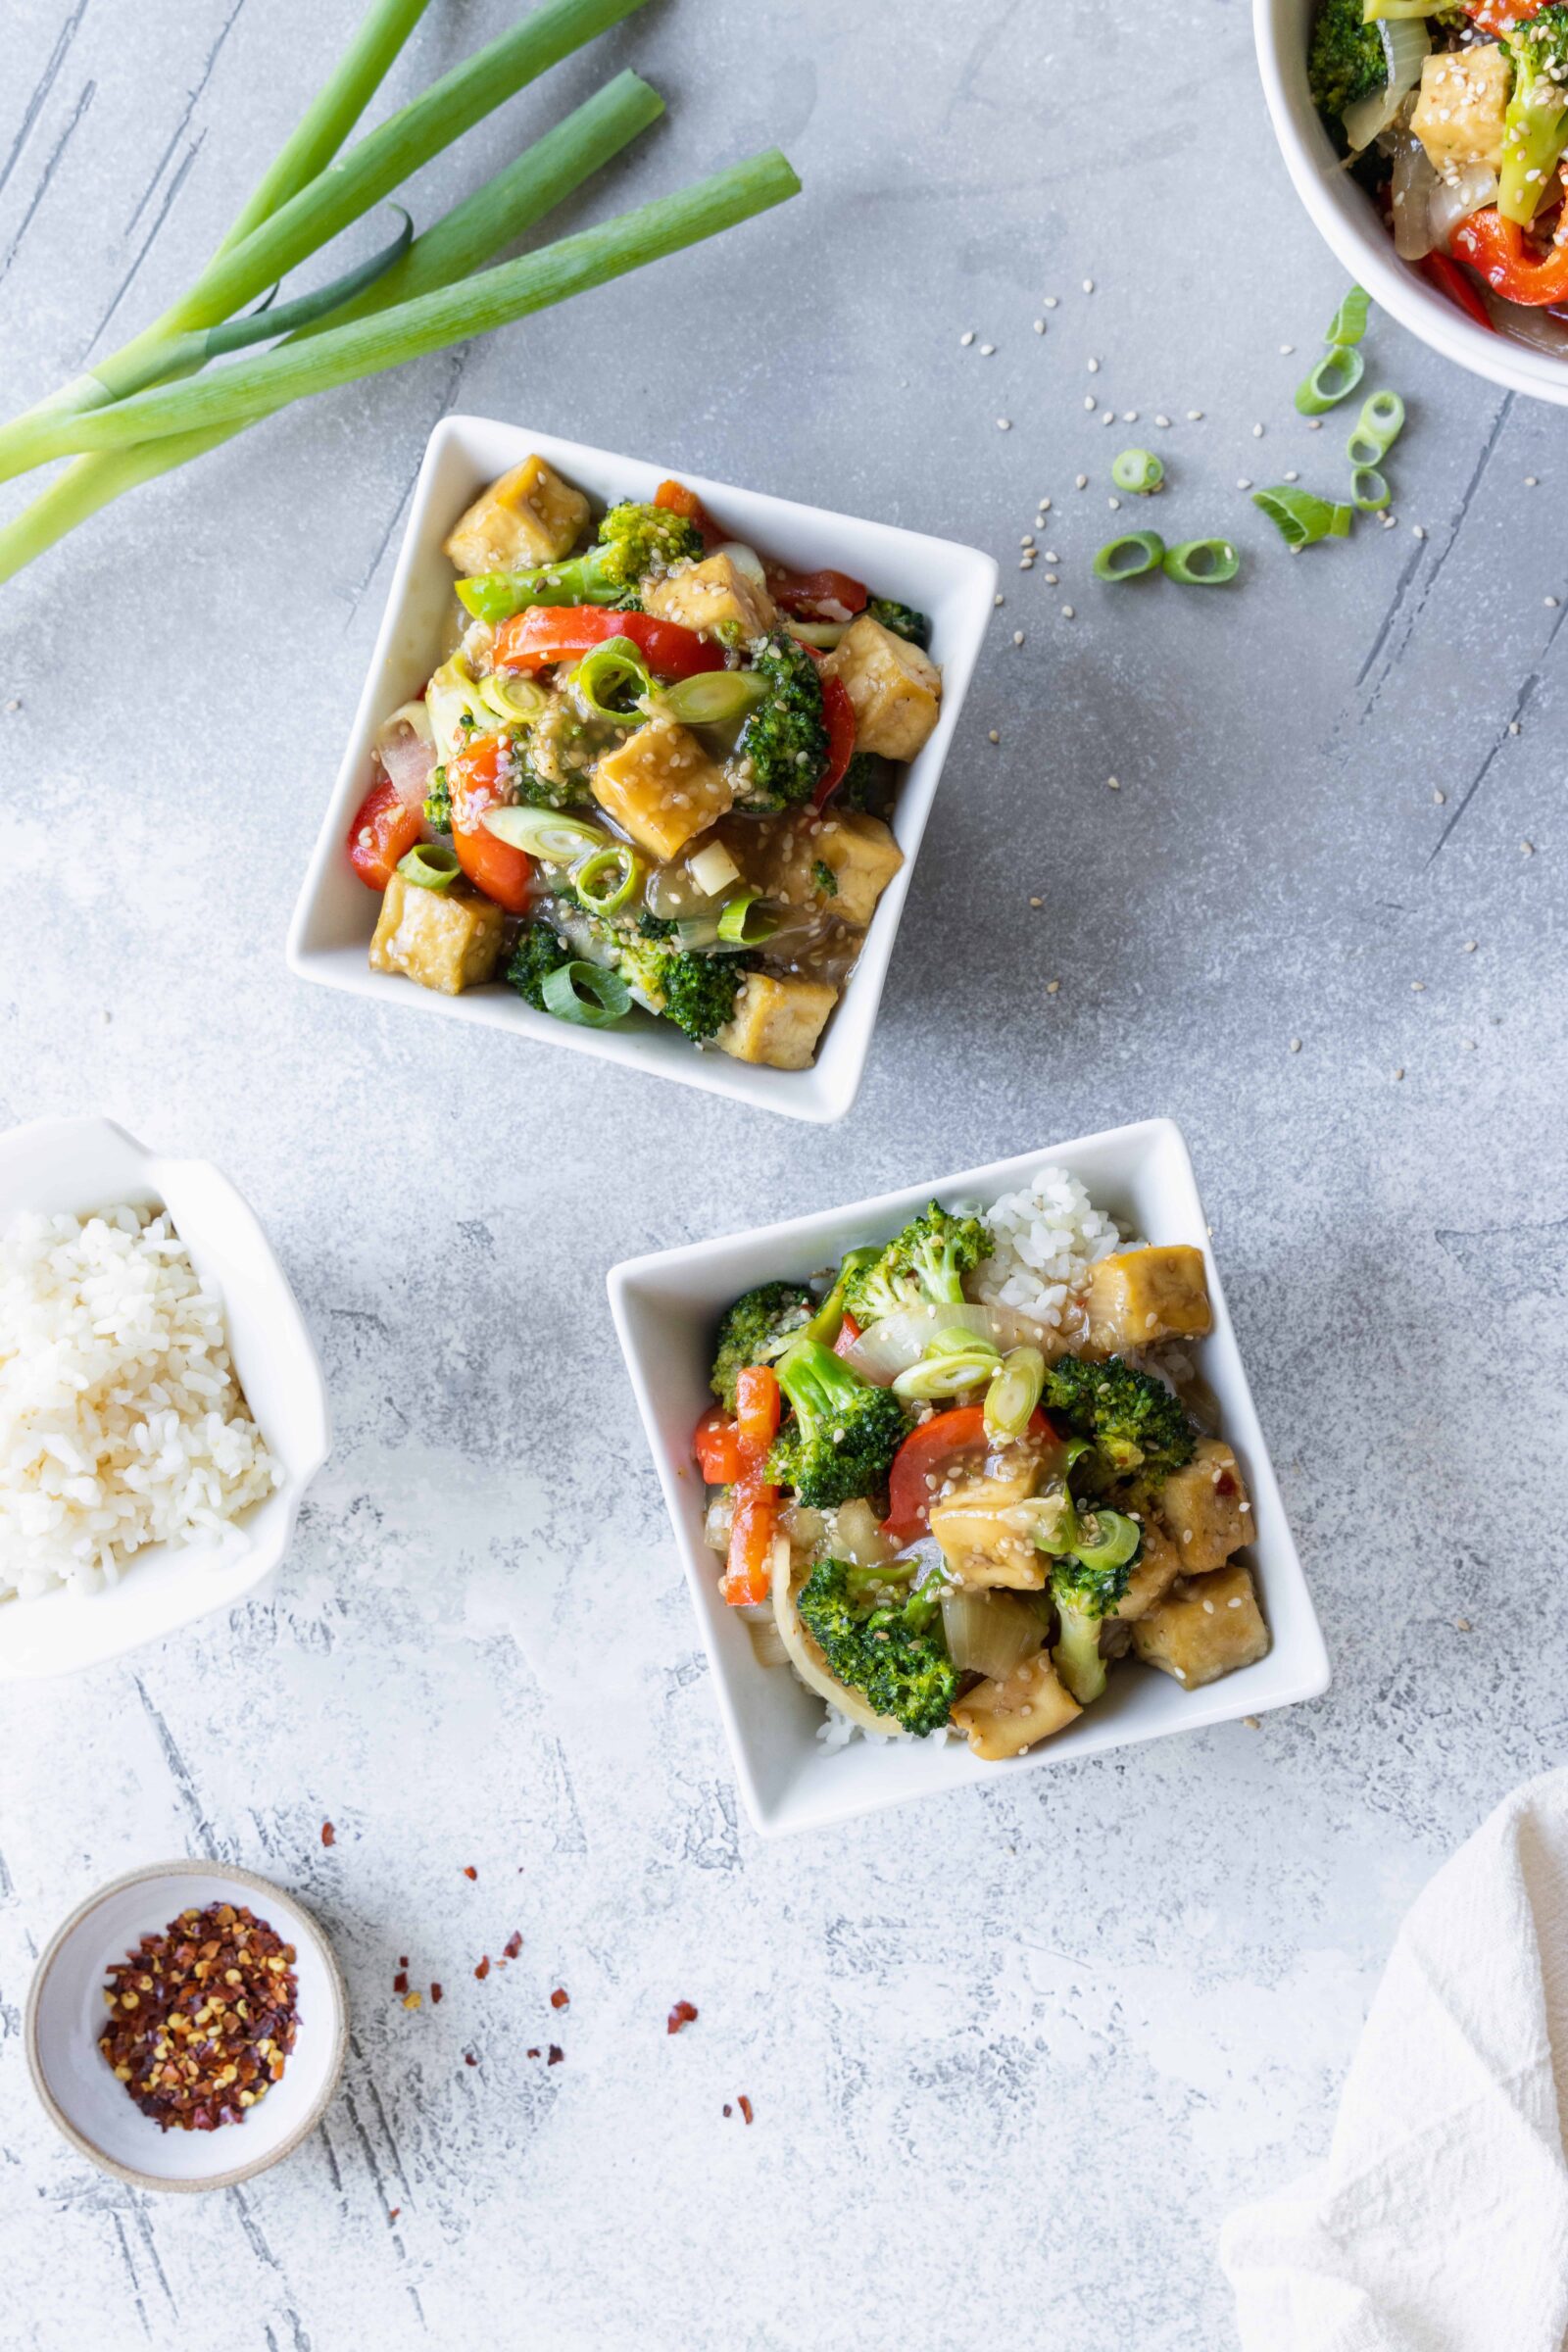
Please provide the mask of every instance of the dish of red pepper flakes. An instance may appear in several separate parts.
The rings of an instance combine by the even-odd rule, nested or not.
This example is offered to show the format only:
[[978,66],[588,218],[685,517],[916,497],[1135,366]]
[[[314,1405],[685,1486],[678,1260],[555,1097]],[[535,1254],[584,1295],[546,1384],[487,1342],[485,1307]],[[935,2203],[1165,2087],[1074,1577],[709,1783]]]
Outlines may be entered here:
[[165,2130],[211,2131],[242,2119],[281,2076],[298,2032],[296,1953],[247,1908],[223,1903],[183,1912],[161,1934],[151,1935],[109,1971],[104,1996],[111,2017],[98,2041],[102,2054],[140,2110]]

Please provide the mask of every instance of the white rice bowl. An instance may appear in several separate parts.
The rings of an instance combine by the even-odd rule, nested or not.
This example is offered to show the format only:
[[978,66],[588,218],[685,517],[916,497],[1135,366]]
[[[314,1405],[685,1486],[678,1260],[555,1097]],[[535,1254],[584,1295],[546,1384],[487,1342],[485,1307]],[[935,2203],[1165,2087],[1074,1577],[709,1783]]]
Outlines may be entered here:
[[235,1517],[270,1494],[283,1479],[249,1413],[229,1357],[221,1300],[203,1286],[166,1212],[122,1205],[88,1217],[24,1215],[0,1237],[0,1597],[34,1597],[64,1586],[88,1594],[114,1583],[136,1552],[153,1544],[222,1543]]
[[1085,1187],[1065,1170],[1047,1164],[1026,1185],[980,1208],[994,1233],[996,1251],[975,1270],[971,1286],[979,1303],[1015,1309],[1058,1330],[1068,1309],[1085,1293],[1092,1265],[1120,1248],[1123,1239],[1113,1221],[1094,1205]]

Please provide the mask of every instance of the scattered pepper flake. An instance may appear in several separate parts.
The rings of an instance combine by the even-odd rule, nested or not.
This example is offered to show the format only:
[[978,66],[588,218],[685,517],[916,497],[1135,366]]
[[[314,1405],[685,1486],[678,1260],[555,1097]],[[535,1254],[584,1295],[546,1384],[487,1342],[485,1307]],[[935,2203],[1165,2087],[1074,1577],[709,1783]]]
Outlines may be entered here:
[[669,2011],[666,2026],[667,2034],[673,2035],[681,2032],[684,2027],[697,2021],[699,2014],[698,2009],[686,1999],[677,2001]]
[[409,2010],[416,2010],[422,2006],[423,1995],[416,1988],[406,1993],[403,2003],[404,2007]]
[[526,2053],[527,2058],[531,2060],[537,2060],[541,2055],[541,2049],[537,2046],[527,2048]]
[[747,2094],[739,2094],[737,2103],[746,2125],[750,2126],[754,2120],[754,2112],[752,2102]]
[[463,1875],[471,1882],[477,1880],[477,1869],[471,1865],[464,1866]]
[[491,1963],[489,1956],[484,1955],[473,1971],[474,1978],[481,1982],[485,1980],[490,1972]]
[[548,2066],[553,2067],[563,2062],[564,2053],[560,2045],[553,2043],[549,2045],[547,2062]]
[[514,1931],[504,1946],[504,1954],[507,1959],[515,1959],[520,1953],[522,1946],[522,1939],[520,1932]]
[[439,1982],[433,1981],[430,1986],[430,1997],[433,2004],[439,2004],[443,1997],[443,1986]]
[[399,2217],[401,2212],[401,2207],[396,2207],[389,2210],[387,2218],[389,2225],[395,2224]]
[[733,2111],[731,2105],[727,2102],[723,2104],[722,2111],[723,2116],[726,2120],[731,2117]]
[[550,1993],[550,2000],[552,2008],[558,2011],[563,2009],[569,2005],[569,1997],[564,1987],[557,1987]]
[[472,2052],[465,2052],[464,2055],[465,2064],[470,2068],[476,2067],[478,2063],[477,2058]]
[[320,1842],[325,1849],[334,1846],[336,1836],[335,1827],[330,1820],[322,1821],[320,1832]]
[[393,1980],[393,1989],[396,1994],[401,1995],[406,1994],[409,1989],[409,1983],[406,1966],[396,1973]]

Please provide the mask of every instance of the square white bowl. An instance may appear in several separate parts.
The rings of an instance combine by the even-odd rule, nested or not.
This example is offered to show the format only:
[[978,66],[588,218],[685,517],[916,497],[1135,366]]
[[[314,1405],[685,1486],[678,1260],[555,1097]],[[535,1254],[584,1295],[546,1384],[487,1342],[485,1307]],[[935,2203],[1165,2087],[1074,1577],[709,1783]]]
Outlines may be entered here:
[[84,1117],[36,1123],[0,1135],[0,1231],[21,1212],[84,1215],[117,1204],[166,1207],[201,1280],[221,1296],[231,1358],[251,1413],[284,1476],[281,1486],[231,1523],[219,1546],[154,1544],[135,1554],[116,1585],[89,1595],[63,1587],[35,1598],[0,1600],[0,1681],[40,1678],[76,1670],[129,1651],[248,1595],[282,1561],[305,1492],[330,1451],[327,1398],[317,1354],[285,1274],[253,1212],[232,1185],[211,1163],[158,1157],[109,1119]]
[[[513,1031],[520,1037],[652,1072],[715,1094],[818,1123],[843,1117],[858,1092],[896,934],[928,815],[991,614],[998,574],[995,560],[969,547],[708,480],[683,468],[629,458],[498,421],[454,415],[435,427],[416,485],[411,515],[359,710],[291,924],[286,955],[295,974],[394,1006]],[[534,1010],[503,984],[450,998],[369,968],[367,955],[379,904],[353,872],[344,850],[351,821],[372,779],[372,738],[393,710],[417,693],[450,647],[456,576],[441,544],[464,510],[497,476],[535,451],[599,503],[652,498],[661,480],[675,470],[732,534],[795,569],[843,569],[931,615],[933,657],[944,670],[939,725],[915,760],[902,773],[891,825],[906,862],[882,896],[856,968],[828,1024],[813,1067],[794,1073],[744,1064],[712,1050],[700,1052],[672,1026],[639,1013],[612,1031],[573,1026]]]
[[[623,1262],[608,1276],[612,1314],[686,1569],[743,1797],[754,1825],[764,1836],[824,1827],[914,1797],[1030,1771],[1314,1697],[1329,1685],[1327,1655],[1242,1366],[1185,1141],[1173,1121],[1159,1117],[801,1218]],[[708,1385],[715,1322],[738,1294],[767,1279],[803,1280],[834,1263],[848,1248],[891,1234],[929,1201],[988,1200],[1015,1187],[1048,1161],[1069,1170],[1122,1229],[1154,1244],[1191,1244],[1203,1251],[1214,1322],[1199,1358],[1248,1480],[1257,1535],[1249,1549],[1274,1642],[1267,1657],[1192,1693],[1152,1668],[1114,1671],[1106,1694],[1064,1732],[1016,1759],[986,1763],[957,1742],[857,1740],[831,1753],[817,1738],[824,1707],[787,1669],[758,1663],[747,1624],[719,1598],[719,1562],[702,1540],[706,1490],[690,1450],[695,1424],[712,1400]]]

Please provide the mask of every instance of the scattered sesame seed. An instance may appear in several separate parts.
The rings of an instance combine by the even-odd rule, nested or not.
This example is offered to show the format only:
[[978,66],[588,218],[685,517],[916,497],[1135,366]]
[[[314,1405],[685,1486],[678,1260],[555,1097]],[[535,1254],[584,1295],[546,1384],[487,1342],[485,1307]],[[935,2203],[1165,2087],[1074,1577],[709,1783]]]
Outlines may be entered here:
[[1019,560],[1018,568],[1022,571],[1027,571],[1033,568],[1033,555],[1025,555]]
[[1168,428],[1171,421],[1168,416],[1160,414],[1155,416],[1154,422],[1156,426]]
[[1424,993],[1427,985],[1424,981],[1413,981],[1410,985],[1413,993]]
[[1003,593],[999,592],[994,595],[994,607],[999,608],[1003,606],[1004,602],[1004,598]]
[[1440,789],[1435,788],[1433,794],[1434,803],[1439,806],[1446,805],[1446,795]]
[[5,709],[8,713],[15,713],[23,708],[20,698],[13,697],[6,702]]
[[1412,526],[1412,535],[1419,540],[1424,540],[1427,534],[1424,527],[1418,523]]
[[1048,550],[1044,550],[1045,561],[1050,564],[1057,564],[1060,560],[1055,551]]
[[1090,357],[1087,361],[1087,370],[1091,373],[1099,373],[1100,364],[1098,357]]
[[1318,431],[1322,429],[1323,420],[1319,417],[1314,417],[1307,420],[1307,430]]
[[1138,421],[1140,413],[1135,409],[1122,413],[1123,421],[1130,423]]
[[1455,1630],[1466,1634],[1472,1630],[1471,1623],[1467,1618],[1459,1617],[1454,1620]]
[[1001,739],[999,730],[993,729],[988,731],[988,741],[994,745],[1000,744]]
[[1044,575],[1046,584],[1054,586],[1059,584],[1059,575],[1054,571],[1049,571]]
[[1019,543],[1020,547],[1024,549],[1029,549],[1033,547],[1034,543],[1032,535],[1026,534],[1021,537]]
[[1260,1718],[1254,1715],[1249,1715],[1242,1719],[1245,1727],[1255,1731],[1261,1729]]
[[1024,632],[1020,631],[1014,631],[1012,637],[1012,641],[1015,647],[1020,647],[1025,643]]
[[1044,318],[1038,318],[1033,321],[1033,331],[1038,335],[1043,335],[1046,331],[1046,324]]
[[1474,939],[1464,942],[1462,952],[1468,954],[1476,952],[1478,943]]
[[1081,491],[1088,486],[1088,475],[1080,473],[1075,478],[1075,487]]
[[1405,1073],[1404,1068],[1401,1066],[1394,1068],[1393,1075],[1394,1080],[1398,1081],[1403,1080]]
[[1525,486],[1533,487],[1538,486],[1538,477],[1532,474],[1524,476],[1524,482]]
[[1038,502],[1038,511],[1043,514],[1050,511],[1053,503],[1049,496],[1041,498]]
[[1073,607],[1069,604],[1064,604],[1061,608],[1061,615],[1069,620],[1075,618],[1075,612]]
[[1555,596],[1548,595],[1544,598],[1544,609],[1553,610],[1558,609],[1559,601]]
[[1520,724],[1517,720],[1509,721],[1507,731],[1510,736],[1518,736],[1520,732]]
[[1251,429],[1252,437],[1257,438],[1262,438],[1264,434],[1264,425],[1260,422],[1254,422]]
[[1252,486],[1252,482],[1250,477],[1242,476],[1237,478],[1237,488],[1242,491],[1250,490]]
[[1042,898],[1038,896],[1032,896],[1029,900],[1029,905],[1031,908],[1038,909],[1042,907],[1044,903]]
[[1526,856],[1533,856],[1535,852],[1535,845],[1526,839],[1520,842],[1521,853]]
[[1120,785],[1119,778],[1113,775],[1107,778],[1107,785],[1110,790],[1120,790]]
[[1283,343],[1279,348],[1280,356],[1293,356],[1296,347],[1290,343]]
[[1298,1038],[1294,1038],[1290,1040],[1289,1050],[1293,1054],[1300,1054],[1302,1041]]
[[997,430],[1005,431],[1010,429],[1010,419],[1005,417],[999,417],[997,420]]
[[1054,296],[1048,296],[1043,298],[1043,307],[1048,311],[1054,311],[1057,306],[1058,299]]
[[1190,410],[1187,414],[1188,421],[1199,421],[1203,419],[1203,412],[1197,410]]
[[1477,1050],[1476,1041],[1468,1038],[1461,1041],[1463,1050],[1469,1052],[1473,1052]]
[[1091,413],[1095,411],[1097,403],[1093,395],[1086,396],[1083,404],[1086,411]]
[[994,344],[982,344],[980,347],[980,356],[994,356],[997,348]]
[[1086,277],[1082,282],[1083,290],[1085,294],[1092,294],[1095,289],[1094,279]]
[[960,346],[966,348],[973,344],[975,340],[975,330],[965,330],[959,337]]
[[1054,979],[1047,983],[1047,994],[1053,996],[1058,993],[1061,985],[1059,979]]
[[1120,508],[1120,500],[1114,496],[1109,496],[1107,500],[1107,505],[1110,510],[1114,512],[1119,512]]
[[1114,412],[1107,410],[1101,416],[1102,425],[1112,425],[1115,421]]
[[1285,473],[1284,478],[1287,482],[1294,483],[1298,480],[1299,477],[1298,469],[1288,469]]

